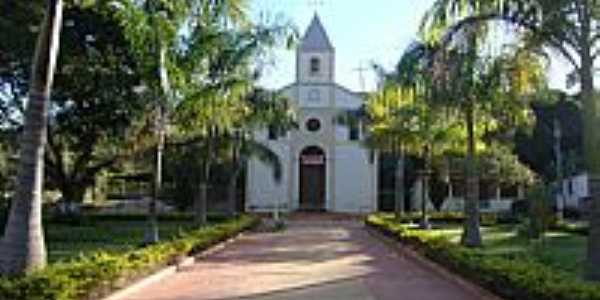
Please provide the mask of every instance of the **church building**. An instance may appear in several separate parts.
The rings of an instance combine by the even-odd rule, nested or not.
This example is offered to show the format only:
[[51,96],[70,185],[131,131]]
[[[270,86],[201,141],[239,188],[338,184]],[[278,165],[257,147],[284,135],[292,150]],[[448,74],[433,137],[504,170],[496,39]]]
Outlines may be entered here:
[[340,121],[340,116],[361,109],[365,100],[363,94],[351,91],[335,82],[335,50],[318,16],[316,14],[296,49],[296,82],[281,88],[280,93],[289,99],[292,108],[297,116],[298,128],[278,136],[266,129],[255,133],[255,139],[266,145],[278,155],[282,166],[282,177],[279,183],[272,177],[272,168],[256,160],[251,160],[248,169],[246,193],[246,211],[269,212],[277,207],[282,211],[319,211],[357,213],[367,213],[377,210],[378,160],[375,153],[364,147],[361,141],[364,137],[362,126],[352,126]]

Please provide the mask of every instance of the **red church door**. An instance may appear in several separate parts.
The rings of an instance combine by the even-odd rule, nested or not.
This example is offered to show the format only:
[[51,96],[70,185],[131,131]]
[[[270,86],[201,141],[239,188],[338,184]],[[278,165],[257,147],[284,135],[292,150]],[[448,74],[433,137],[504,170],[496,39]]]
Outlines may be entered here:
[[300,155],[300,210],[311,211],[324,211],[326,207],[325,205],[326,185],[326,159],[324,151],[320,148],[315,146],[305,148]]

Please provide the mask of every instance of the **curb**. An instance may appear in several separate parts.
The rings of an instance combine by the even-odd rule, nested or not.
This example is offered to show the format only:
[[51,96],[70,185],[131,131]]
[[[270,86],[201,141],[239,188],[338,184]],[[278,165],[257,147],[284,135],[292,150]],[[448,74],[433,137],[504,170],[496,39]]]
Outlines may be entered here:
[[184,270],[185,267],[190,267],[203,258],[216,253],[224,249],[228,245],[236,241],[244,235],[245,230],[230,238],[194,255],[185,257],[175,265],[165,267],[133,283],[115,291],[107,296],[100,299],[101,300],[121,300],[134,293],[152,284],[162,280],[170,276],[174,275],[178,272]]
[[401,244],[401,243],[391,238],[384,235],[380,232],[366,224],[365,225],[366,231],[372,236],[382,242],[387,246],[391,248],[399,254],[412,260],[426,269],[440,276],[445,280],[457,285],[461,288],[473,294],[483,300],[504,300],[486,289],[472,282],[467,280],[461,276],[453,273],[436,263],[423,256],[409,247]]

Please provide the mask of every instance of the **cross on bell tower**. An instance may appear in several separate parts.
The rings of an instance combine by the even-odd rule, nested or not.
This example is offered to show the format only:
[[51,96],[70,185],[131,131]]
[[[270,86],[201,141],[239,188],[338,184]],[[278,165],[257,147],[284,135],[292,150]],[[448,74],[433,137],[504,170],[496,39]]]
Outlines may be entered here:
[[366,73],[369,69],[365,67],[364,67],[362,62],[360,62],[358,67],[353,69],[353,71],[357,72],[358,74],[359,85],[361,90],[359,91],[364,92],[366,87],[365,78],[365,71]]
[[308,3],[309,6],[313,8],[314,8],[315,12],[318,11],[318,8],[324,6],[324,0],[309,0]]

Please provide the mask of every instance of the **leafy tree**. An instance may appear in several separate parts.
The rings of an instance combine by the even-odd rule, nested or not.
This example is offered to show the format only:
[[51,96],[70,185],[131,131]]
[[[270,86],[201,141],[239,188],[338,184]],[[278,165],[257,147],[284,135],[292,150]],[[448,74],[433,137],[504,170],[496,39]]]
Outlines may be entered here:
[[[432,78],[426,61],[430,49],[424,44],[415,43],[404,54],[400,60],[394,73],[386,74],[382,92],[374,95],[368,102],[368,111],[372,120],[372,140],[384,140],[388,142],[392,140],[392,150],[400,146],[402,160],[405,153],[419,155],[423,162],[421,178],[423,183],[422,194],[422,224],[424,228],[428,227],[426,213],[426,203],[425,198],[429,191],[427,182],[433,174],[432,169],[433,160],[454,146],[460,144],[460,131],[454,115],[446,113],[443,108],[432,101]],[[403,183],[403,179],[398,178],[397,183]],[[403,195],[403,191],[397,191],[397,194]],[[399,162],[399,169],[404,167]],[[403,170],[396,173],[403,175]],[[391,139],[385,136],[394,136]],[[397,203],[396,207],[403,206]]]
[[[582,112],[577,102],[565,99],[560,99],[559,101],[550,103],[544,100],[535,100],[532,104],[532,109],[535,114],[536,124],[530,132],[524,131],[518,131],[515,137],[515,150],[521,160],[533,170],[542,177],[545,182],[556,180],[556,160],[554,148],[555,142],[554,132],[555,122],[557,121],[561,129],[561,151],[564,153],[562,162],[565,167],[565,176],[572,176],[584,168],[581,164],[582,154]],[[532,147],[529,145],[537,145],[537,147]]]
[[203,176],[199,177],[198,185],[200,189],[195,202],[196,221],[202,224],[206,222],[207,184],[209,180],[211,166],[217,158],[213,149],[222,137],[234,137],[237,131],[237,137],[243,138],[248,135],[247,130],[257,122],[256,117],[249,118],[256,108],[246,101],[260,72],[260,64],[253,70],[253,65],[263,57],[271,47],[277,46],[295,34],[287,24],[247,24],[241,27],[221,27],[217,25],[194,32],[190,35],[188,43],[195,46],[203,46],[203,57],[197,57],[197,48],[190,52],[185,52],[180,55],[180,62],[187,74],[181,77],[182,93],[181,102],[176,106],[174,123],[179,138],[190,139],[198,138],[205,139],[207,143],[203,166]]
[[59,0],[48,0],[45,17],[40,26],[38,40],[34,56],[29,91],[29,100],[25,114],[24,129],[20,147],[21,155],[18,169],[17,190],[3,238],[0,242],[0,272],[7,274],[26,273],[45,266],[46,262],[46,252],[41,221],[41,197],[44,165],[43,161],[48,107],[58,50],[62,18],[63,2]]
[[[87,189],[94,183],[98,172],[110,167],[120,160],[126,158],[138,141],[138,131],[142,130],[141,114],[145,109],[146,98],[137,95],[132,87],[138,84],[139,78],[135,72],[135,66],[119,25],[104,10],[88,7],[66,7],[64,14],[67,25],[62,32],[64,49],[58,58],[61,62],[61,66],[56,73],[54,90],[50,108],[47,151],[45,157],[47,186],[61,190],[64,199],[69,202],[81,202]],[[22,48],[18,48],[20,39],[28,41],[33,33],[24,32],[2,48],[7,55],[7,64],[0,78],[8,90],[2,102],[5,108],[2,112],[5,128],[10,132],[22,128],[22,109],[28,81],[25,70],[29,59],[18,54],[32,51],[31,46],[23,43]],[[12,22],[11,28],[23,25],[14,25],[20,20],[19,15],[27,13],[23,11],[6,18]]]
[[476,35],[477,31],[466,31],[460,43],[448,50],[440,50],[432,62],[432,69],[434,73],[436,98],[460,113],[466,132],[467,143],[466,172],[466,194],[465,213],[467,217],[463,234],[463,244],[467,246],[481,246],[481,237],[479,229],[479,201],[477,159],[477,141],[486,142],[480,139],[491,135],[500,140],[505,133],[511,133],[513,129],[528,121],[529,115],[526,95],[533,93],[537,87],[543,86],[543,65],[538,57],[530,52],[518,49],[512,53],[495,57],[481,55]]
[[[594,64],[599,54],[597,50],[600,40],[597,25],[600,20],[600,2],[593,0],[487,0],[476,1],[454,0],[438,0],[434,5],[425,24],[429,32],[436,36],[446,28],[451,27],[450,34],[472,24],[500,20],[507,22],[523,30],[523,38],[531,48],[542,47],[557,53],[569,62],[573,70],[569,77],[569,84],[579,84],[583,111],[583,149],[584,165],[593,180],[600,172],[600,156],[596,155],[596,150],[600,145],[600,136],[594,133],[600,121],[599,110],[594,89]],[[600,205],[595,205],[592,209],[591,233],[588,245],[588,257],[587,278],[594,280],[600,280],[600,209]],[[591,185],[596,185],[595,180]],[[465,9],[469,7],[477,9]]]
[[191,1],[179,0],[175,1],[153,0],[140,1],[119,0],[110,2],[125,29],[126,34],[140,66],[139,70],[143,81],[156,103],[156,146],[154,190],[153,200],[150,205],[149,218],[150,224],[146,242],[152,243],[158,241],[158,232],[156,224],[156,202],[162,186],[162,165],[169,112],[183,99],[189,98],[190,90],[203,88],[211,83],[201,80],[188,80],[192,78],[207,78],[206,73],[210,71],[210,66],[219,66],[217,62],[210,62],[207,69],[205,63],[212,53],[208,49],[217,49],[217,45],[222,42],[227,33],[232,32],[227,26],[246,26],[246,1],[241,0],[223,1]]
[[65,10],[65,18],[72,25],[63,29],[63,45],[65,50],[61,54],[61,67],[56,77],[56,87],[51,108],[52,113],[49,129],[46,161],[50,184],[58,188],[66,201],[81,202],[87,189],[94,184],[97,174],[126,158],[138,147],[144,146],[138,142],[144,128],[143,115],[147,109],[147,98],[135,93],[134,87],[139,84],[139,77],[135,71],[136,67],[126,43],[121,29],[110,16],[99,10],[74,8]]
[[389,80],[384,80],[385,85],[376,92],[370,95],[365,106],[365,111],[369,133],[365,140],[366,145],[370,148],[392,155],[397,161],[394,175],[395,179],[394,204],[394,210],[398,218],[404,214],[405,200],[405,152],[403,148],[403,143],[408,137],[408,133],[404,121],[401,119],[397,118],[397,111],[407,104],[408,98],[404,95],[405,91]]
[[203,5],[199,2],[150,0],[143,1],[115,0],[108,3],[114,9],[116,17],[124,28],[126,37],[133,52],[138,65],[137,71],[140,75],[144,85],[155,102],[154,112],[155,120],[155,142],[156,150],[152,200],[149,206],[149,225],[145,239],[145,243],[154,243],[159,240],[158,231],[156,206],[162,187],[162,166],[166,129],[166,110],[172,103],[171,84],[173,80],[168,71],[177,72],[176,66],[173,61],[173,53],[180,47],[178,32],[188,20],[192,9],[192,5]]

